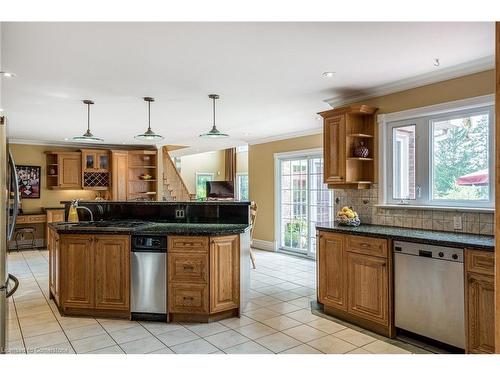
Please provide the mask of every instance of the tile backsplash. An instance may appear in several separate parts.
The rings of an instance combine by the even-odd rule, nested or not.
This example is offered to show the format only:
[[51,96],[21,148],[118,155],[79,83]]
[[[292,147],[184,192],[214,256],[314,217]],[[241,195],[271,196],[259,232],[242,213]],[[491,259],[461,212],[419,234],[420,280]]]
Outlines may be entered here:
[[[378,200],[378,187],[375,183],[371,189],[362,190],[346,189],[333,189],[335,208],[335,212],[344,206],[351,206],[358,214],[362,223],[423,229],[493,235],[494,213],[467,212],[459,211],[429,209],[389,208],[376,207]],[[454,230],[454,217],[458,216],[462,217],[462,230]]]

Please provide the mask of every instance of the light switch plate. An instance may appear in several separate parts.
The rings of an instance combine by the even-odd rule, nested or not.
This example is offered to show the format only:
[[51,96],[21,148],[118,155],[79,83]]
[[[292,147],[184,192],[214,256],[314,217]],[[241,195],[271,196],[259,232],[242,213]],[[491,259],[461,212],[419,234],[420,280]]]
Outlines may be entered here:
[[462,230],[463,226],[462,225],[462,217],[460,216],[454,216],[453,221],[454,225],[454,229],[457,230]]

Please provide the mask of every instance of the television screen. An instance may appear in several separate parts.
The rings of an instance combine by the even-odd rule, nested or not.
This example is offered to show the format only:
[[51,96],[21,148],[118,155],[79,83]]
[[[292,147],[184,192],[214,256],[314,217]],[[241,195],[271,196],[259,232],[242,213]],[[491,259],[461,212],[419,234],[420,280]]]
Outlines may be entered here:
[[234,199],[234,185],[232,181],[207,181],[206,184],[207,198],[216,199]]

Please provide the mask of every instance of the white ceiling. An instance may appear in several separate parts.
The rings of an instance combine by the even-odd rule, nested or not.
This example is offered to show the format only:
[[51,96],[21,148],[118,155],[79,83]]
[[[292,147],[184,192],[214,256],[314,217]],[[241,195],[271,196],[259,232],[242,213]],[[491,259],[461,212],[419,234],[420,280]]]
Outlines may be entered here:
[[[142,96],[154,96],[157,101],[152,104],[152,129],[165,137],[165,144],[183,144],[191,147],[183,152],[200,152],[295,133],[312,132],[321,126],[314,113],[330,107],[323,100],[334,97],[347,96],[420,75],[431,74],[494,55],[494,23],[196,23],[2,23],[2,53],[1,70],[13,71],[18,76],[13,79],[2,78],[2,105],[9,120],[9,136],[14,139],[55,142],[83,133],[86,125],[86,111],[81,99],[93,99],[91,128],[94,134],[105,139],[106,143],[135,143],[133,137],[146,129],[147,109]],[[197,135],[211,128],[211,103],[207,96],[210,92],[219,94],[217,127],[232,136],[227,140],[200,139]],[[323,71],[336,71],[334,78],[322,78]],[[434,57],[439,57],[441,64],[439,68],[433,66]]]

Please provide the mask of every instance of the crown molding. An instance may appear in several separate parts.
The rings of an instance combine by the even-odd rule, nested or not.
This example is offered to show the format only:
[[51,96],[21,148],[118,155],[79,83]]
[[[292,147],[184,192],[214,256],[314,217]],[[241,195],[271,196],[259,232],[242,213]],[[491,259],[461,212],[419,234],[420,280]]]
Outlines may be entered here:
[[364,100],[375,97],[382,96],[415,88],[443,81],[489,70],[494,69],[494,65],[495,61],[494,56],[489,56],[475,60],[462,64],[440,69],[427,73],[375,87],[347,96],[337,96],[325,99],[324,101],[333,107],[336,107]]
[[84,143],[60,141],[53,141],[35,140],[16,138],[9,138],[8,140],[9,144],[17,144],[39,146],[49,146],[67,148],[72,148],[79,149],[83,148],[90,149],[129,149],[157,149],[157,145],[140,145],[132,144],[134,145],[114,144],[104,144]]
[[261,144],[271,142],[283,140],[300,137],[305,136],[320,134],[323,132],[323,127],[317,127],[319,128],[310,129],[302,131],[295,132],[283,134],[278,135],[264,138],[259,138],[254,140],[248,141],[248,144],[251,145]]

